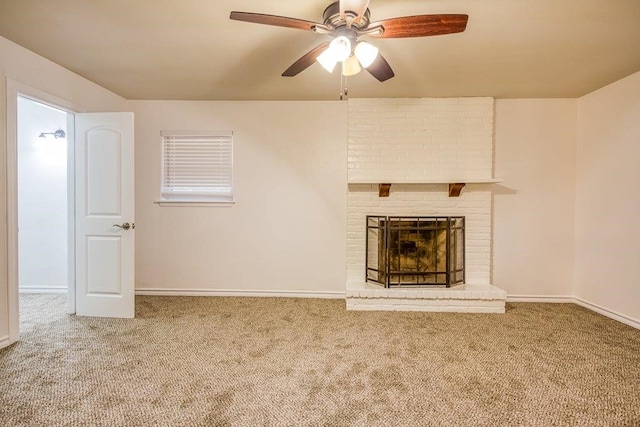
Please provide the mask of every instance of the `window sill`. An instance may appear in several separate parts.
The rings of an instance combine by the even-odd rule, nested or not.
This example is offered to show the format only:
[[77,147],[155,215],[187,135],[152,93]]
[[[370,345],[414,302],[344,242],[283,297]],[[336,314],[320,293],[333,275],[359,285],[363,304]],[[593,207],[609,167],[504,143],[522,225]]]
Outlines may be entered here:
[[236,201],[196,201],[174,200],[160,200],[153,202],[162,207],[226,207],[234,205]]

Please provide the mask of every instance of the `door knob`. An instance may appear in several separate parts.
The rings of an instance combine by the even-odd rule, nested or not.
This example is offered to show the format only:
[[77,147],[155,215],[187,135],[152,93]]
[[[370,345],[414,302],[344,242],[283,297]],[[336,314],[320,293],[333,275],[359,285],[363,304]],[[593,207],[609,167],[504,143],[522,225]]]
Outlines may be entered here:
[[126,230],[128,230],[132,227],[131,226],[128,222],[126,222],[121,225],[117,224],[113,224],[113,226]]

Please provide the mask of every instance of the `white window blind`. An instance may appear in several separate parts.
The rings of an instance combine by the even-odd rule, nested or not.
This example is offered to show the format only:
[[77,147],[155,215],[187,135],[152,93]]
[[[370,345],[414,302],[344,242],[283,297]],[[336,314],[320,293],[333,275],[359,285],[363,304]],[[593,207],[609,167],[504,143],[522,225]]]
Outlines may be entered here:
[[162,131],[162,182],[161,195],[163,200],[204,202],[233,200],[232,172],[233,160],[233,132],[205,131]]

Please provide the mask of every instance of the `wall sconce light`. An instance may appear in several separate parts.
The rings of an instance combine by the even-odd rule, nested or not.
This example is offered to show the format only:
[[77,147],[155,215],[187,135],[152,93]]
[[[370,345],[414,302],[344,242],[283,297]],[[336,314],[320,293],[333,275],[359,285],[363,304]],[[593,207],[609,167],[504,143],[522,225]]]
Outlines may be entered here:
[[60,129],[54,132],[43,132],[38,136],[41,138],[45,138],[47,134],[48,135],[53,135],[55,139],[62,138],[66,138],[66,133],[62,130]]

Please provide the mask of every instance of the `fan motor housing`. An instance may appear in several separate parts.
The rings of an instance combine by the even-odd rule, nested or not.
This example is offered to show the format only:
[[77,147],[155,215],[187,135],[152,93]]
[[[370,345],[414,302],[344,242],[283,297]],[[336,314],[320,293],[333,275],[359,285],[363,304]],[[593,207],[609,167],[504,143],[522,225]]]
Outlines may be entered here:
[[[340,1],[336,1],[328,6],[323,13],[323,23],[327,26],[331,27],[335,29],[346,25],[346,21],[340,17]],[[352,26],[359,30],[367,27],[370,22],[370,10],[366,8],[366,10],[357,23],[353,21]],[[356,14],[350,11],[346,11],[345,14],[353,20],[357,18]]]

